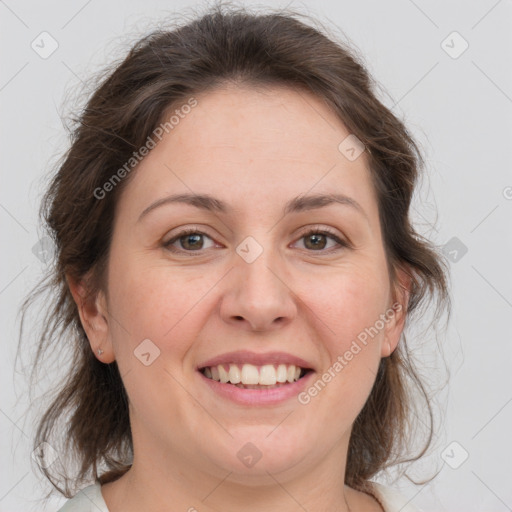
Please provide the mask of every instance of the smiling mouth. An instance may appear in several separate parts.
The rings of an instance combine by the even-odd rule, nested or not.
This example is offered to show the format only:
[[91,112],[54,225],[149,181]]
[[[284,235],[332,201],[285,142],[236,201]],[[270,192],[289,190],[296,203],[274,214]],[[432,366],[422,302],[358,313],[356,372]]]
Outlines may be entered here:
[[302,368],[295,365],[282,364],[274,365],[272,364],[257,366],[248,363],[244,364],[223,364],[201,368],[198,370],[207,378],[221,383],[230,384],[243,389],[270,389],[285,386],[297,381],[302,378],[313,370],[308,368]]

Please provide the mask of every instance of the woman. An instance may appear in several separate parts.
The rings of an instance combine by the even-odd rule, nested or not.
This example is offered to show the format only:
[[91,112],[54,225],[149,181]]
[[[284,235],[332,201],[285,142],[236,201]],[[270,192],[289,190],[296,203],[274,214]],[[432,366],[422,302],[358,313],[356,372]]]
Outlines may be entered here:
[[409,207],[421,165],[420,152],[403,124],[376,99],[368,73],[349,50],[287,12],[255,15],[240,9],[216,8],[172,31],[157,31],[138,42],[123,62],[101,82],[79,119],[70,149],[44,199],[44,216],[56,243],[57,264],[50,284],[59,294],[40,344],[40,355],[55,342],[73,346],[73,362],[66,382],[40,422],[35,445],[49,447],[60,458],[40,467],[55,487],[69,498],[61,512],[106,511],[215,510],[404,511],[417,510],[402,495],[370,480],[386,467],[422,456],[431,439],[417,455],[409,453],[410,389],[414,383],[427,396],[411,365],[403,332],[406,321],[437,290],[438,308],[448,304],[446,266],[432,245],[415,232],[409,221]]

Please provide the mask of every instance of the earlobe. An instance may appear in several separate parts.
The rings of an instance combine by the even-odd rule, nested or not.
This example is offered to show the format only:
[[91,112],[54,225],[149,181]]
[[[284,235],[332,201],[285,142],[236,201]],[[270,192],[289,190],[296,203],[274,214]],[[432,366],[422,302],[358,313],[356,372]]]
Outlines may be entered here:
[[393,349],[389,341],[387,335],[386,338],[383,343],[381,353],[381,357],[386,357],[390,356],[392,352],[393,352],[397,345],[395,345]]
[[101,290],[94,294],[90,292],[86,284],[87,278],[79,280],[74,279],[70,276],[66,274],[66,279],[71,293],[78,310],[80,321],[89,341],[92,350],[97,358],[104,363],[114,362],[115,358],[111,341],[111,336],[107,305],[105,295]]
[[403,330],[406,315],[402,304],[395,302],[392,307],[387,310],[391,314],[387,315],[388,323],[381,349],[381,357],[389,357],[397,347]]
[[408,310],[408,306],[412,280],[410,275],[404,270],[399,269],[397,279],[392,296],[392,302],[386,313],[387,322],[384,339],[381,348],[381,357],[387,357],[391,355],[397,347],[401,337],[404,328]]

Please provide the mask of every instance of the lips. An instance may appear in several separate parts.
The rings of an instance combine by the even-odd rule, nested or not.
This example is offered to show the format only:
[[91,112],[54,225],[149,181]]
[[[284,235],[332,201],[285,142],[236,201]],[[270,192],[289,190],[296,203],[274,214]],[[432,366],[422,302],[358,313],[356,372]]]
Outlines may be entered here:
[[293,382],[277,383],[273,385],[245,385],[241,383],[235,384],[228,382],[223,383],[205,375],[204,371],[198,370],[197,373],[200,379],[215,396],[241,406],[259,406],[263,407],[280,405],[291,400],[296,400],[300,393],[310,385],[316,373],[312,370],[307,371],[303,376]]
[[312,363],[294,355],[283,352],[275,352],[258,353],[242,350],[222,354],[200,363],[196,369],[199,371],[207,367],[213,367],[221,365],[227,365],[232,364],[237,365],[250,364],[255,366],[274,365],[294,365],[305,370],[314,370]]

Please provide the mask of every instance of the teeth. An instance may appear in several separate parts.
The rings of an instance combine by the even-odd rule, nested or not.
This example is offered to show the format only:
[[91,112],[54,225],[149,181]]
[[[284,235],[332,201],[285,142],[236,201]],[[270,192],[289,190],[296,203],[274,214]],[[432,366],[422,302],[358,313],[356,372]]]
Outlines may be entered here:
[[287,382],[287,369],[286,365],[282,364],[280,364],[277,369],[276,379],[278,383],[283,383]]
[[229,372],[229,380],[232,384],[236,384],[241,382],[241,373],[239,368],[235,365],[230,365]]
[[280,383],[293,382],[299,379],[301,368],[297,366],[293,365],[280,364],[276,366],[270,364],[259,367],[251,364],[246,363],[241,366],[235,364],[211,366],[204,369],[204,375],[209,378],[224,383],[248,385],[257,385],[272,386]]
[[256,366],[249,364],[244,364],[242,368],[241,377],[241,383],[250,385],[251,384],[259,384],[259,374],[258,369]]
[[295,377],[295,367],[293,366],[289,366],[287,369],[287,381],[290,382],[290,383],[294,381]]
[[259,384],[266,385],[272,385],[276,384],[277,380],[276,375],[276,371],[273,365],[265,365],[261,367],[259,377]]
[[220,378],[220,382],[223,383],[227,383],[229,380],[229,375],[228,373],[222,365],[219,365],[218,368]]

